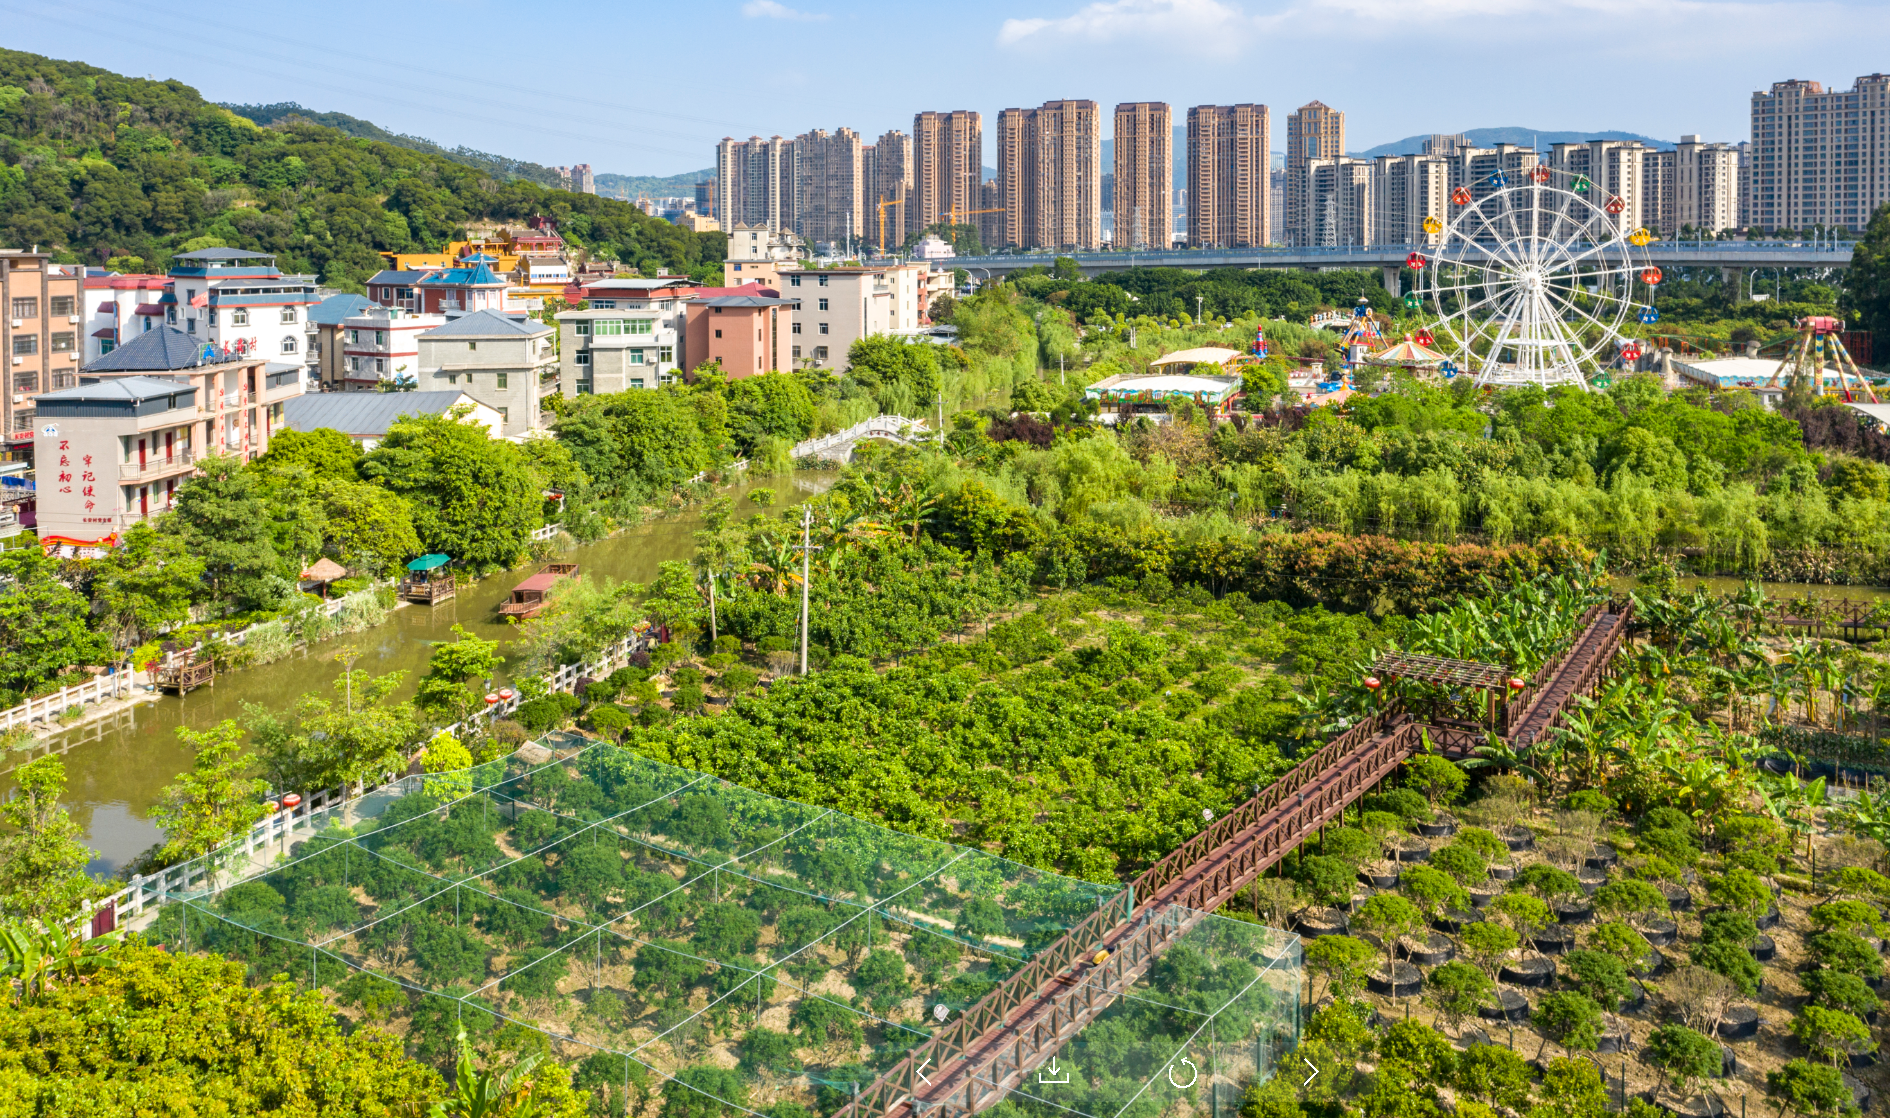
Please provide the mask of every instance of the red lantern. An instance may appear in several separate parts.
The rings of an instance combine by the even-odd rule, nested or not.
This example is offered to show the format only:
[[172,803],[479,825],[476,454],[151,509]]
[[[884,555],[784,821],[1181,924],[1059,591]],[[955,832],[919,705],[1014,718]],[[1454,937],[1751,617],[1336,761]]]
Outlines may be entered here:
[[301,805],[302,799],[299,794],[289,793],[283,797],[282,802],[283,809],[292,810]]
[[484,696],[484,700],[488,706],[496,705],[500,700],[500,696],[496,693],[488,693]]
[[1643,283],[1650,285],[1658,285],[1662,280],[1662,273],[1659,268],[1650,266],[1640,273],[1640,277]]
[[1425,256],[1420,253],[1413,252],[1407,257],[1406,264],[1407,267],[1414,270],[1420,270],[1426,266],[1427,260]]
[[1520,691],[1526,686],[1525,681],[1518,677],[1511,677],[1508,681],[1509,688],[1513,691]]
[[509,701],[513,698],[515,693],[511,688],[500,689],[499,696],[502,701]]
[[1625,200],[1618,196],[1611,195],[1605,206],[1606,211],[1612,215],[1618,215],[1624,212],[1626,205]]
[[1530,171],[1530,176],[1533,181],[1538,184],[1543,184],[1548,182],[1550,178],[1550,170],[1545,166],[1538,165]]
[[1451,200],[1453,204],[1460,205],[1468,205],[1472,200],[1472,196],[1468,188],[1464,187],[1459,187],[1454,189],[1451,195]]
[[1381,686],[1381,682],[1376,676],[1369,676],[1364,679],[1364,686],[1369,690],[1376,692]]

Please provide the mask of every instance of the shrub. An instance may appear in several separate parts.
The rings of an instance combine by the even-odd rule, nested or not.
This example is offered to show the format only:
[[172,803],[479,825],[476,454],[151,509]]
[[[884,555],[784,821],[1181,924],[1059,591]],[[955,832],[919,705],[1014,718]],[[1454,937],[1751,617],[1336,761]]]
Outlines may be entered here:
[[1419,865],[1404,870],[1400,879],[1400,887],[1407,896],[1411,898],[1428,918],[1434,919],[1448,907],[1465,908],[1469,906],[1469,897],[1450,875],[1432,867]]
[[1721,1069],[1723,1059],[1720,1047],[1715,1041],[1688,1027],[1678,1024],[1667,1024],[1659,1027],[1650,1035],[1646,1045],[1647,1061],[1674,1077],[1682,1094],[1690,1094],[1701,1081],[1717,1076]]
[[1329,855],[1312,855],[1304,858],[1297,868],[1298,880],[1312,899],[1321,905],[1334,906],[1348,903],[1357,880],[1355,867],[1340,859]]
[[1641,832],[1636,841],[1636,851],[1684,867],[1690,867],[1699,861],[1701,851],[1690,836],[1675,830],[1656,828]]
[[1349,827],[1331,829],[1322,841],[1321,848],[1322,855],[1338,859],[1350,865],[1354,869],[1380,856],[1380,848],[1376,842],[1361,830]]
[[1854,974],[1828,969],[1815,969],[1803,975],[1801,981],[1812,1003],[1850,1013],[1862,1019],[1880,1007],[1879,999],[1867,984]]
[[1397,816],[1400,820],[1410,823],[1428,820],[1432,813],[1431,806],[1423,795],[1410,789],[1398,788],[1365,797],[1361,806],[1366,815],[1381,813]]
[[1421,754],[1406,761],[1406,768],[1412,783],[1433,806],[1446,807],[1460,799],[1468,784],[1468,776],[1461,767],[1445,758],[1434,754]]
[[1690,953],[1691,960],[1695,965],[1719,974],[1730,980],[1741,993],[1750,996],[1756,992],[1763,975],[1762,967],[1743,946],[1724,941],[1695,944]]
[[1555,915],[1546,903],[1538,898],[1519,892],[1511,892],[1498,897],[1490,906],[1491,911],[1501,916],[1524,938],[1532,937],[1537,931],[1556,923]]
[[581,703],[575,696],[563,693],[555,693],[530,700],[520,704],[512,717],[531,734],[541,734],[553,728],[578,709]]
[[1529,1063],[1521,1056],[1506,1048],[1493,1045],[1478,1045],[1468,1049],[1459,1057],[1457,1079],[1458,1088],[1474,1097],[1511,1110],[1519,1110],[1527,1104],[1534,1075]]
[[1421,912],[1405,898],[1391,893],[1379,893],[1369,898],[1360,908],[1353,922],[1383,938],[1385,946],[1387,975],[1393,973],[1395,942],[1399,937],[1413,933],[1425,927]]
[[1568,1050],[1594,1051],[1601,1034],[1603,1016],[1601,1007],[1585,994],[1572,991],[1558,991],[1541,996],[1530,1023],[1549,1039],[1554,1040]]
[[1487,863],[1483,855],[1466,844],[1453,842],[1435,851],[1432,855],[1430,865],[1448,874],[1461,885],[1468,886],[1488,880]]
[[[1382,1061],[1394,1061],[1405,1064],[1431,1084],[1448,1083],[1454,1078],[1456,1070],[1456,1053],[1448,1040],[1434,1029],[1418,1021],[1405,1020],[1394,1023],[1385,1032],[1378,1045],[1378,1055]],[[1474,968],[1467,968],[1475,975]]]
[[1866,978],[1875,978],[1883,974],[1883,958],[1868,942],[1853,934],[1841,931],[1825,931],[1812,936],[1806,944],[1815,959],[1828,968]]
[[1490,830],[1479,827],[1466,827],[1459,830],[1454,842],[1463,844],[1483,855],[1487,862],[1493,863],[1505,860],[1509,852],[1507,844]]
[[1588,945],[1591,950],[1602,952],[1617,959],[1630,971],[1637,972],[1642,962],[1647,956],[1650,946],[1643,936],[1625,923],[1611,921],[1600,924],[1589,934]]
[[1464,950],[1490,973],[1494,974],[1501,960],[1520,945],[1520,938],[1516,930],[1502,924],[1490,921],[1482,921],[1465,926],[1459,935],[1459,941]]
[[1581,885],[1575,875],[1545,863],[1535,863],[1526,867],[1515,876],[1510,885],[1510,889],[1528,889],[1545,899],[1570,898],[1582,894]]
[[1718,911],[1706,914],[1702,919],[1702,930],[1698,941],[1704,943],[1727,942],[1746,949],[1753,945],[1759,934],[1756,924],[1751,917],[1742,912],[1732,911]]
[[1691,817],[1679,809],[1668,806],[1656,806],[1644,813],[1637,824],[1637,831],[1643,834],[1651,830],[1668,830],[1680,833],[1691,842],[1697,835],[1697,829]]
[[1825,883],[1837,896],[1855,898],[1870,897],[1885,898],[1890,897],[1890,880],[1873,870],[1858,866],[1845,866],[1826,876]]
[[1839,900],[1818,905],[1811,910],[1809,915],[1814,926],[1820,930],[1834,930],[1848,932],[1855,935],[1880,935],[1883,928],[1881,913],[1873,906],[1857,900]]
[[1849,1057],[1873,1051],[1876,1047],[1869,1029],[1863,1021],[1849,1013],[1808,1004],[1793,1022],[1792,1035],[1811,1050],[1814,1056],[1820,1056],[1835,1066]]
[[1607,1012],[1614,1012],[1621,1003],[1633,994],[1633,986],[1625,966],[1619,958],[1603,952],[1583,949],[1570,952],[1563,960],[1573,986],[1598,1004]]
[[1708,895],[1714,902],[1755,917],[1765,915],[1772,906],[1772,892],[1760,877],[1749,869],[1735,866],[1707,884]]
[[1619,879],[1602,886],[1593,894],[1593,905],[1597,912],[1619,918],[1665,913],[1670,910],[1670,901],[1660,889],[1646,881],[1631,879]]
[[1459,960],[1453,960],[1435,968],[1426,979],[1424,998],[1452,1028],[1458,1027],[1465,1018],[1475,1013],[1494,990],[1490,976],[1478,967]]
[[1614,802],[1606,794],[1596,790],[1584,789],[1572,793],[1564,803],[1569,810],[1592,812],[1604,818],[1613,814],[1616,810]]
[[1353,1001],[1339,1000],[1316,1011],[1308,1022],[1307,1035],[1309,1039],[1323,1043],[1341,1056],[1362,1056],[1371,1053],[1377,1041],[1377,1034],[1368,1026],[1372,1012],[1370,1007]]
[[1352,936],[1322,936],[1307,942],[1302,950],[1305,964],[1326,977],[1327,991],[1341,999],[1349,998],[1359,991],[1364,973],[1376,955],[1371,945]]
[[675,1073],[673,1082],[664,1084],[660,1118],[724,1118],[731,1106],[746,1110],[747,1087],[737,1070],[711,1066],[700,1066],[683,1069]]
[[1360,813],[1359,828],[1368,835],[1384,838],[1403,831],[1406,821],[1402,816],[1386,811],[1365,810]]
[[1858,1113],[1852,1093],[1843,1080],[1842,1074],[1837,1068],[1819,1066],[1802,1059],[1793,1059],[1766,1077],[1767,1095],[1775,1100],[1788,1112],[1810,1116],[1853,1114]]

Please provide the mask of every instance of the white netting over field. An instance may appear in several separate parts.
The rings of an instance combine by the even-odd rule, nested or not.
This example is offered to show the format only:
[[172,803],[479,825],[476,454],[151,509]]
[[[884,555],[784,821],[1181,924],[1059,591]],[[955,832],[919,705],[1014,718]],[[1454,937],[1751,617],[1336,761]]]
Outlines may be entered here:
[[[784,800],[641,757],[614,745],[565,739],[563,752],[536,766],[515,756],[464,772],[408,780],[364,809],[373,815],[299,843],[281,864],[164,906],[145,932],[152,939],[243,960],[256,980],[280,973],[329,991],[344,1016],[403,1036],[416,1057],[444,1064],[457,1028],[497,1046],[546,1043],[559,1058],[576,1063],[602,1114],[662,1097],[667,1118],[743,1111],[792,1118],[808,1109],[830,1111],[1067,930],[1121,891],[1032,869],[981,851],[906,835],[832,811]],[[1235,1083],[1267,1072],[1269,1054],[1295,1031],[1300,959],[1295,937],[1242,922],[1187,914],[1193,926],[1129,991],[1066,1046],[1067,1064],[1013,1092],[1003,1105],[1108,1118],[1130,1109],[1152,1115],[1180,1090],[1220,1110]]]

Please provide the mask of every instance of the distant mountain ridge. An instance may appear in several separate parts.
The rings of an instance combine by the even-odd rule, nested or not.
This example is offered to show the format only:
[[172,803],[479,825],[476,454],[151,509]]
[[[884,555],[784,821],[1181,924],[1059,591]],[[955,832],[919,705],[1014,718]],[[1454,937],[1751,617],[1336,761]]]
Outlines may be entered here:
[[218,103],[222,107],[265,128],[285,119],[297,118],[339,130],[349,135],[443,157],[452,161],[477,168],[502,179],[522,178],[552,188],[561,188],[562,180],[554,169],[461,146],[450,149],[424,138],[391,132],[371,122],[342,113],[312,111],[293,101],[266,105]]
[[[1637,141],[1659,149],[1671,149],[1675,142],[1623,131],[1599,131],[1595,132],[1538,130],[1522,127],[1497,127],[1465,130],[1465,134],[1474,146],[1489,147],[1502,143],[1542,150],[1552,144],[1604,140]],[[1420,154],[1431,133],[1409,137],[1350,154],[1362,158],[1373,158],[1383,155],[1399,155]]]
[[629,176],[614,174],[593,174],[597,194],[619,198],[634,202],[645,192],[652,198],[674,197],[693,198],[696,184],[715,178],[715,168],[709,167],[698,171],[669,176]]

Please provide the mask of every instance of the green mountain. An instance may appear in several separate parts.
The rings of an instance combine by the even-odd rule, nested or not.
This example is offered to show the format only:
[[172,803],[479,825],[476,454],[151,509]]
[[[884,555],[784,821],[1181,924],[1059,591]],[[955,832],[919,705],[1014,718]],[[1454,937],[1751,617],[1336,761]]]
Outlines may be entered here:
[[714,167],[698,171],[669,176],[629,176],[613,174],[595,174],[594,179],[598,194],[635,201],[642,193],[654,198],[669,197],[694,198],[695,184],[712,179],[715,175]]
[[222,107],[265,127],[296,119],[336,129],[355,137],[389,144],[443,157],[505,179],[522,178],[550,187],[561,187],[561,178],[553,168],[483,152],[463,146],[448,149],[425,138],[391,132],[371,122],[338,112],[314,112],[292,101],[268,105],[218,104]]
[[382,265],[378,252],[437,251],[475,220],[520,223],[535,216],[554,219],[567,241],[600,259],[614,259],[649,273],[658,268],[718,275],[725,239],[720,233],[698,234],[647,216],[621,201],[559,190],[504,171],[513,161],[474,166],[465,155],[426,151],[376,138],[363,138],[291,111],[267,126],[207,101],[183,82],[132,78],[88,65],[0,49],[0,244],[51,247],[62,260],[162,271],[174,253],[216,245],[275,253],[286,272],[317,273],[331,285],[352,290]]
[[[1582,132],[1578,131],[1544,131],[1515,126],[1467,130],[1465,134],[1475,146],[1488,147],[1503,143],[1544,151],[1551,144],[1605,140],[1638,141],[1658,149],[1671,149],[1674,142],[1623,131]],[[1429,134],[1409,137],[1351,154],[1363,158],[1374,158],[1381,155],[1420,154]]]

